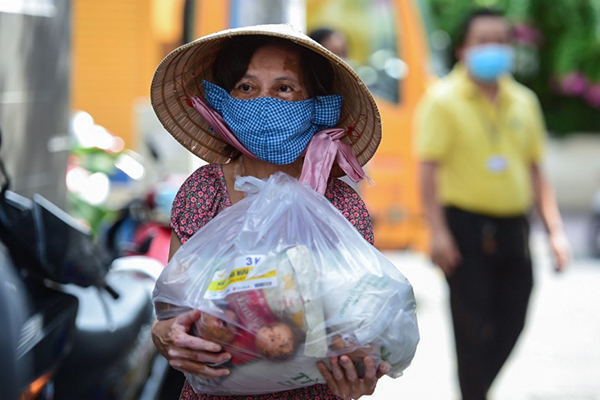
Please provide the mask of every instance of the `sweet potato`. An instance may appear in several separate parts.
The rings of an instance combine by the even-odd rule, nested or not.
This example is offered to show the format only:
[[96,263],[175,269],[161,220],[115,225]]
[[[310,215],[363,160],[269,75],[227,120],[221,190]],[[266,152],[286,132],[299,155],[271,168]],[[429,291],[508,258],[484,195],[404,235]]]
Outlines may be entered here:
[[228,309],[224,311],[226,321],[207,313],[203,313],[200,319],[196,324],[198,335],[204,339],[224,344],[229,344],[233,342],[238,332],[236,324],[238,321],[237,315],[231,310]]
[[266,358],[272,360],[281,359],[293,354],[297,346],[297,338],[295,332],[288,324],[281,322],[276,322],[262,327],[256,332],[255,347],[257,352]]

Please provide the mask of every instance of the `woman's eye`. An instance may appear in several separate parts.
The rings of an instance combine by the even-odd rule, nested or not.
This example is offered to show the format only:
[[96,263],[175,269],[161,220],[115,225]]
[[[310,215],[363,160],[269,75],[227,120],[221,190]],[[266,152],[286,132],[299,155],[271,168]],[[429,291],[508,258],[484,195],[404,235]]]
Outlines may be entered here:
[[242,84],[239,86],[239,90],[243,91],[244,92],[250,91],[251,89],[250,85],[246,84]]
[[280,91],[285,93],[293,91],[291,87],[286,85],[281,85],[279,89]]

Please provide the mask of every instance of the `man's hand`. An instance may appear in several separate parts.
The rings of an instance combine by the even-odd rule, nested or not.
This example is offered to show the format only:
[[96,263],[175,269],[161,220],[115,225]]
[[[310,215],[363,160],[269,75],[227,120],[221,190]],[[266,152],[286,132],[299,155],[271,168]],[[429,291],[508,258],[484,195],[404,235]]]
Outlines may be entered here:
[[549,240],[550,246],[554,260],[554,267],[556,272],[560,272],[566,268],[571,261],[571,248],[567,238],[563,230],[558,230],[560,231],[553,232],[549,234]]
[[531,166],[532,185],[535,197],[535,202],[537,210],[549,235],[549,240],[551,249],[554,259],[554,266],[556,271],[559,272],[566,268],[571,260],[571,251],[569,243],[565,235],[561,216],[559,211],[554,192],[549,182],[545,177],[538,165],[534,163]]
[[431,259],[434,264],[440,267],[446,276],[450,277],[454,275],[458,266],[462,262],[462,258],[455,241],[451,233],[446,230],[441,230],[443,231],[434,232],[432,237],[431,250]]
[[455,241],[448,227],[445,214],[437,195],[437,176],[438,166],[437,162],[424,161],[420,163],[420,181],[424,206],[427,216],[430,231],[432,235],[430,253],[432,262],[436,265],[440,267],[447,277],[453,276],[458,266],[462,261],[462,258]]

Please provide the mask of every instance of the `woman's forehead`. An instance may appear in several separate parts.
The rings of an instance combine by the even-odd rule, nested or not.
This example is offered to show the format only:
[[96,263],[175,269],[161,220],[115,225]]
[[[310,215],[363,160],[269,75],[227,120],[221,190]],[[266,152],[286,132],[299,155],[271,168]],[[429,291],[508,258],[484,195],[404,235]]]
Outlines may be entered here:
[[287,47],[275,45],[266,45],[257,49],[253,55],[250,62],[249,68],[279,68],[296,72],[300,72],[300,56],[298,51]]
[[258,47],[254,53],[253,58],[258,55],[262,57],[284,58],[288,58],[296,60],[300,60],[300,55],[298,50],[291,47],[274,44],[266,44],[266,45]]

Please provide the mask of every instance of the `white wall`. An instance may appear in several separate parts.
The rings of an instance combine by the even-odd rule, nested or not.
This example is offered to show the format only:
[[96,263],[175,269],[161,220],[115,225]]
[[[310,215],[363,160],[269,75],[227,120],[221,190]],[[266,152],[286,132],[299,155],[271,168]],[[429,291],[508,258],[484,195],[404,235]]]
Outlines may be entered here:
[[544,169],[549,177],[555,189],[559,205],[563,210],[584,211],[590,211],[593,194],[600,189],[600,134],[573,134],[564,139],[549,139],[544,164]]

